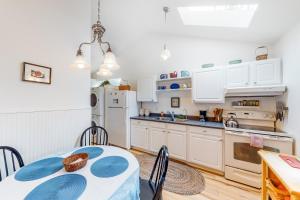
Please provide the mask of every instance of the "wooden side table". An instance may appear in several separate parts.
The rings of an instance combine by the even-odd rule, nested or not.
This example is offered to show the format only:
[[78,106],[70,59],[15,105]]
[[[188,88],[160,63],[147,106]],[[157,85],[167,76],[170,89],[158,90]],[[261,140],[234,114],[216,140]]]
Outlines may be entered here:
[[[300,200],[300,169],[294,168],[289,165],[284,161],[280,158],[278,153],[275,153],[262,150],[258,152],[262,159],[262,200],[268,200],[270,196],[274,200],[285,200],[284,197],[288,197],[292,200]],[[278,185],[280,186],[278,190]]]

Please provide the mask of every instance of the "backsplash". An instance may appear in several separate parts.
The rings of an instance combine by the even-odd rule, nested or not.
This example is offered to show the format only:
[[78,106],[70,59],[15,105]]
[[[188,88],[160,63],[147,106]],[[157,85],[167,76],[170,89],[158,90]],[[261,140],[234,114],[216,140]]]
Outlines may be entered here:
[[[241,110],[241,108],[233,108],[231,105],[233,101],[252,100],[259,100],[260,104],[259,108],[250,108],[254,110],[260,109],[258,110],[262,111],[271,112],[276,112],[276,99],[273,97],[244,97],[230,98],[226,98],[225,104],[197,104],[192,101],[192,95],[190,91],[183,91],[177,92],[179,91],[174,92],[170,91],[172,92],[158,94],[158,103],[149,102],[145,102],[142,104],[142,108],[150,110],[150,112],[158,113],[162,112],[173,111],[177,114],[185,114],[185,111],[189,115],[199,116],[199,110],[208,110],[208,116],[213,116],[213,112],[214,108],[222,108],[226,110]],[[180,108],[171,108],[171,97],[180,97]]]

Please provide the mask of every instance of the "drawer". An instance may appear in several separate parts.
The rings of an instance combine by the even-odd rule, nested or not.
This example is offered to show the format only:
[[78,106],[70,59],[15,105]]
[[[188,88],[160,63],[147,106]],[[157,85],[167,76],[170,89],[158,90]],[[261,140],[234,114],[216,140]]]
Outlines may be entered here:
[[152,128],[156,128],[165,129],[166,127],[166,123],[158,122],[150,122],[149,124]]
[[151,122],[143,120],[131,120],[131,124],[135,126],[150,126]]
[[184,125],[171,124],[167,124],[167,129],[170,130],[179,131],[186,132],[187,131],[187,127]]
[[242,170],[236,168],[228,167],[230,166],[225,166],[225,178],[231,180],[242,183],[248,185],[253,186],[251,187],[261,188],[261,174],[258,174]]
[[207,135],[221,137],[223,136],[223,131],[222,129],[208,128],[200,127],[196,127],[190,126],[189,128],[189,132],[197,134],[198,132],[198,134]]

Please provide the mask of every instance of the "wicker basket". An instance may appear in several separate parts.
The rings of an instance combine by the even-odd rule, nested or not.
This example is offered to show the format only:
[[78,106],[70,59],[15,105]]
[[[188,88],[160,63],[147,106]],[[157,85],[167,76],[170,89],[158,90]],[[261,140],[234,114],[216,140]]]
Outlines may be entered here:
[[[67,172],[73,172],[78,170],[84,167],[87,163],[89,157],[87,153],[82,153],[78,154],[75,154],[68,157],[63,160],[64,167]],[[81,159],[80,160],[80,161],[77,160]]]
[[289,193],[288,192],[288,191],[277,189],[279,188],[275,187],[270,179],[266,179],[267,192],[269,196],[270,196],[272,200],[285,200],[286,197],[290,197]]
[[131,88],[130,85],[120,85],[119,88],[119,90],[128,90],[128,92]]
[[[257,61],[262,60],[267,60],[268,58],[268,50],[267,46],[262,46],[257,48],[256,48],[255,52],[256,56],[256,59]],[[258,55],[257,53],[259,49],[260,50],[261,49],[265,49],[266,51],[266,53]]]

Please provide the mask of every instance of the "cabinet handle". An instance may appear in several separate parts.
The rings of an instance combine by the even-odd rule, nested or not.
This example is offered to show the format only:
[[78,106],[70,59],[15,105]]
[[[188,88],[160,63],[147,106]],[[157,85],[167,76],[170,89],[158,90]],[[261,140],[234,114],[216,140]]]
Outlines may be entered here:
[[254,82],[255,86],[257,83],[258,82]]

